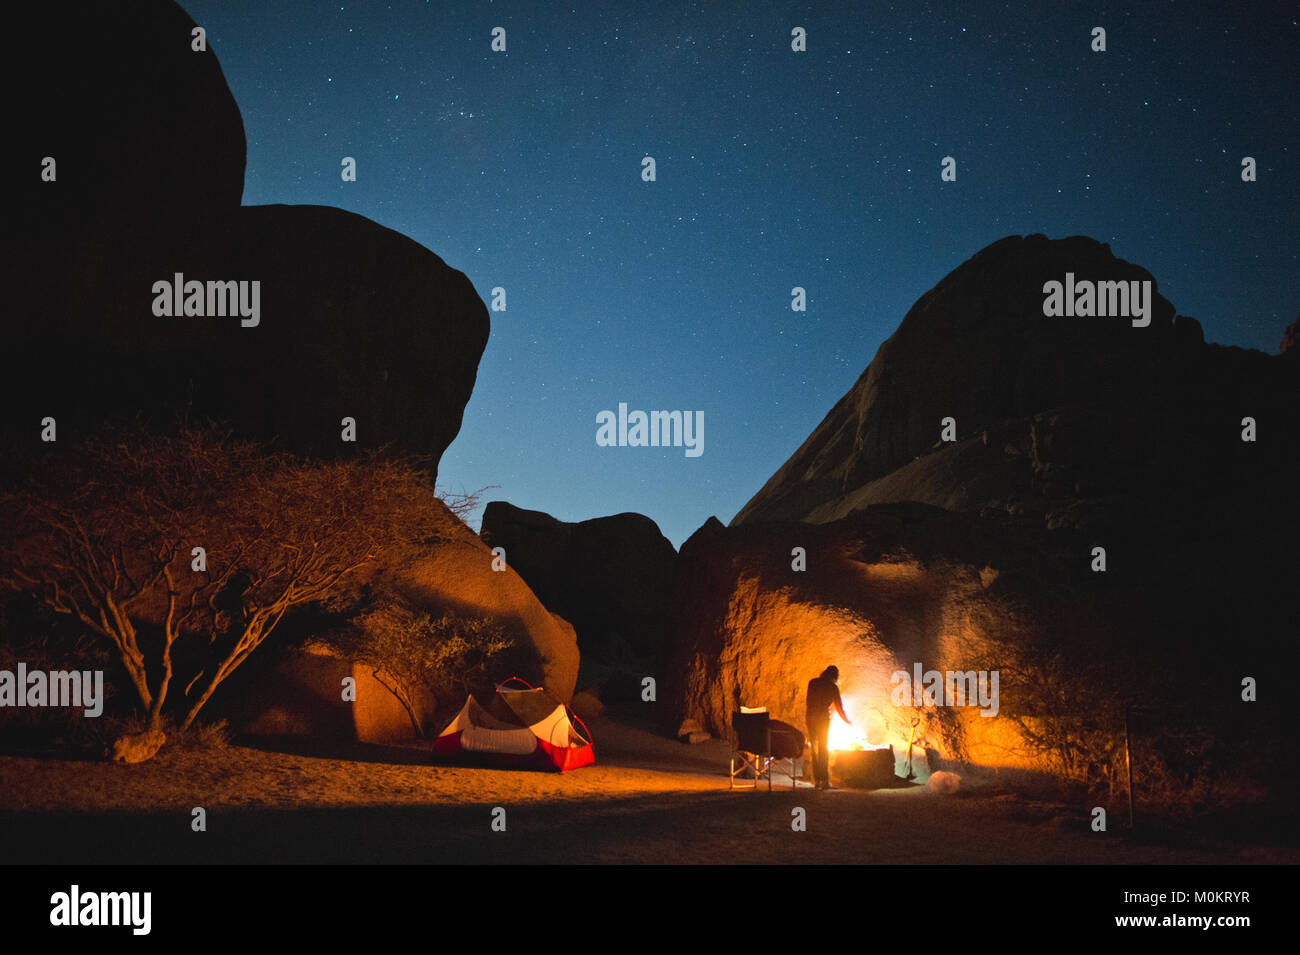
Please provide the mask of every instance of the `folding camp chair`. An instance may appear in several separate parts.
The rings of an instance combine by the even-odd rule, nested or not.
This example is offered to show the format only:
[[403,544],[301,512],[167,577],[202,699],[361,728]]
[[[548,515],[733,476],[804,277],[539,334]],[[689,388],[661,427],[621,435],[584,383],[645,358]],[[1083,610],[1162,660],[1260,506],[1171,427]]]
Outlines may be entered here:
[[732,746],[729,788],[735,788],[737,776],[747,772],[753,772],[753,789],[758,789],[759,780],[766,776],[770,792],[772,788],[771,769],[775,759],[772,754],[770,718],[766,708],[742,708],[732,716]]
[[757,788],[759,780],[766,776],[772,790],[772,770],[788,760],[789,766],[787,772],[794,790],[803,775],[797,771],[801,765],[806,743],[803,733],[788,723],[771,719],[766,709],[741,707],[741,711],[732,715],[732,753],[730,775],[730,787],[734,789],[736,777],[751,771],[754,779],[753,788]]

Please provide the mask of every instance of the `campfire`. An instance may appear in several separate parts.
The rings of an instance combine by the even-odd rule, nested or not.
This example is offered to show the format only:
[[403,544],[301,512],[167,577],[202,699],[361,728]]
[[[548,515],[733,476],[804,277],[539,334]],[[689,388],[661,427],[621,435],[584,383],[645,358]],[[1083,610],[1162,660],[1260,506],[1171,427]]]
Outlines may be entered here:
[[[895,778],[895,759],[892,745],[885,743],[874,743],[856,726],[850,726],[835,717],[831,724],[827,747],[831,750],[831,779],[836,785],[872,789],[891,785]],[[851,717],[855,711],[849,710]]]
[[828,741],[828,748],[832,751],[865,751],[887,749],[891,748],[890,744],[884,743],[871,743],[865,735],[860,735],[855,727],[850,726],[837,719],[832,721]]

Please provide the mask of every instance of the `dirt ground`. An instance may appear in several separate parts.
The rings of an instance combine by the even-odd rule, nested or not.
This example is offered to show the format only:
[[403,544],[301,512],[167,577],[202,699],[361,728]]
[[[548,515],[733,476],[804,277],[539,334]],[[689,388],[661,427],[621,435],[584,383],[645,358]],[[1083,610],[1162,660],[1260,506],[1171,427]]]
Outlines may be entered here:
[[[1090,831],[1087,807],[1054,804],[967,780],[956,795],[938,795],[922,787],[874,791],[792,789],[779,775],[775,791],[728,791],[726,742],[715,741],[689,746],[602,718],[593,725],[598,765],[562,774],[431,765],[424,749],[351,745],[330,750],[282,741],[197,749],[168,749],[142,766],[0,755],[0,839],[5,863],[798,863],[1244,864],[1300,862],[1300,848],[1252,845],[1181,834],[1128,833],[1120,817],[1105,834]],[[191,831],[194,807],[206,810],[206,832]],[[492,831],[493,809],[505,809],[505,832]],[[792,829],[796,809],[804,809],[806,831]]]

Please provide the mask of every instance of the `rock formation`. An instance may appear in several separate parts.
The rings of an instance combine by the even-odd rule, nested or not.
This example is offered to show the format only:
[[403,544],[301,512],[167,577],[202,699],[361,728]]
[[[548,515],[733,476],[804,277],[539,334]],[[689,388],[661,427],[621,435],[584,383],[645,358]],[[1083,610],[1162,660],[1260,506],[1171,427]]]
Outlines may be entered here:
[[[730,716],[741,706],[766,706],[774,717],[804,727],[804,694],[808,681],[832,663],[838,666],[848,714],[868,740],[905,754],[913,716],[923,711],[894,703],[892,675],[900,670],[1001,670],[998,715],[981,717],[977,708],[926,711],[922,735],[943,757],[981,764],[1024,768],[1038,764],[1039,756],[1021,737],[1016,726],[1038,700],[1030,679],[1038,648],[1104,647],[1111,638],[1106,625],[1088,607],[1086,568],[1074,571],[1054,560],[1026,556],[1024,532],[990,527],[972,518],[920,504],[881,505],[825,525],[785,522],[724,527],[712,519],[681,547],[669,622],[674,637],[661,662],[665,698],[677,705],[668,720],[697,719],[716,734],[728,736]],[[795,570],[794,549],[802,547],[807,569]]]
[[490,547],[505,547],[508,563],[524,579],[543,604],[574,624],[582,652],[610,662],[651,655],[657,651],[663,615],[671,587],[676,551],[651,519],[639,514],[627,513],[572,523],[562,522],[542,512],[521,509],[506,502],[493,501],[484,510],[481,536]]
[[107,4],[91,0],[47,0],[15,6],[6,13],[11,36],[20,37],[27,62],[41,64],[39,82],[25,83],[20,101],[26,155],[56,160],[57,181],[42,182],[34,165],[19,185],[30,224],[56,240],[70,241],[103,225],[118,233],[185,231],[231,214],[239,206],[244,188],[246,141],[241,115],[211,45],[206,52],[192,50],[195,21],[172,0],[134,0],[129,4]]
[[515,570],[493,571],[493,555],[489,546],[458,520],[439,541],[410,554],[392,556],[375,585],[394,587],[418,604],[446,607],[464,614],[488,615],[501,620],[508,633],[527,639],[541,655],[542,665],[538,672],[517,674],[535,685],[543,685],[552,696],[566,704],[571,699],[577,677],[579,650],[575,628],[561,616],[548,610]]
[[[1269,467],[1295,461],[1295,450],[1279,440],[1246,445],[1240,439],[1243,415],[1270,421],[1274,434],[1293,433],[1300,421],[1297,376],[1275,355],[1205,344],[1198,321],[1179,315],[1157,294],[1149,327],[1136,328],[1127,319],[1043,316],[1044,284],[1070,273],[1095,280],[1152,280],[1149,272],[1114,257],[1107,246],[1082,236],[1056,241],[1037,235],[1002,239],[973,256],[918,300],[854,385],[804,443],[735,517],[733,524],[770,520],[829,521],[872,503],[914,499],[957,510],[1003,509],[1052,523],[1084,524],[1098,512],[1086,502],[1107,493],[1150,493],[1224,484],[1245,465]],[[942,419],[955,418],[956,442],[941,441]]]
[[[335,455],[353,447],[389,446],[437,462],[458,431],[488,336],[488,312],[467,278],[414,241],[352,213],[317,206],[240,207],[245,159],[243,124],[213,52],[191,51],[192,20],[172,2],[149,0],[126,9],[67,1],[42,5],[28,39],[50,55],[40,58],[50,79],[32,87],[37,100],[22,140],[57,163],[55,181],[26,178],[14,247],[23,281],[6,323],[6,358],[0,371],[6,412],[0,430],[7,446],[21,449],[38,437],[41,418],[54,417],[65,434],[91,428],[106,418],[140,419],[166,427],[179,415],[224,421],[245,436],[273,439],[286,450]],[[259,282],[260,312],[255,328],[233,315],[156,315],[154,285],[178,274],[199,282]],[[342,417],[356,419],[357,443],[346,446],[340,439]]]
[[[0,375],[2,467],[20,475],[31,465],[24,450],[40,449],[41,419],[54,417],[61,440],[123,418],[166,430],[179,418],[218,420],[240,437],[260,438],[293,452],[327,456],[381,446],[418,455],[435,475],[439,458],[458,432],[489,334],[488,312],[467,277],[412,240],[353,213],[316,206],[241,206],[247,150],[242,118],[212,49],[194,50],[194,21],[172,0],[109,4],[84,0],[25,4],[9,25],[42,74],[24,93],[18,139],[32,156],[9,227],[13,270],[21,279],[6,315]],[[384,555],[369,584],[401,590],[414,602],[494,618],[511,636],[536,648],[543,662],[526,676],[567,701],[576,679],[577,651],[573,628],[544,608],[514,572],[492,573],[490,552],[469,529],[448,517],[446,533],[422,549]],[[270,643],[257,655],[280,674],[257,685],[258,666],[236,675],[218,694],[230,706],[244,693],[246,724],[266,731],[343,732],[380,742],[410,733],[404,710],[357,675],[367,700],[340,712],[339,677],[358,670],[352,662],[297,651],[277,661]],[[184,309],[160,309],[156,284],[179,276],[205,284]],[[238,314],[218,282],[257,288],[256,318]],[[356,444],[340,440],[345,416],[356,421]]]
[[[376,564],[352,581],[356,594],[398,595],[416,607],[490,619],[500,625],[506,637],[537,652],[537,668],[516,674],[532,684],[544,686],[553,697],[567,703],[572,699],[580,657],[574,627],[546,609],[514,570],[493,571],[491,550],[438,501],[428,504],[437,514],[437,537],[418,547],[382,554]],[[367,666],[339,657],[318,643],[285,647],[282,639],[280,648],[270,647],[231,679],[214,700],[214,711],[228,715],[237,731],[266,735],[297,735],[380,743],[407,742],[416,736],[409,715],[388,688],[392,678]],[[417,719],[436,734],[436,715],[453,713],[463,702],[463,693],[449,690],[444,698],[421,692],[417,701]],[[343,703],[339,689],[343,677],[356,679],[356,703]]]
[[[1091,239],[1006,238],[977,253],[917,302],[853,388],[726,528],[712,519],[684,544],[679,555],[661,662],[667,731],[690,717],[721,733],[737,705],[767,705],[776,716],[801,725],[805,682],[833,662],[872,742],[904,748],[913,715],[937,756],[976,765],[1045,769],[1077,777],[1114,772],[1115,714],[1127,703],[1148,707],[1153,734],[1195,725],[1210,748],[1245,733],[1277,758],[1289,731],[1263,709],[1242,709],[1242,681],[1296,666],[1297,613],[1289,594],[1300,524],[1293,497],[1300,470],[1300,366],[1282,356],[1204,343],[1200,325],[1157,296],[1147,328],[1117,318],[1045,318],[1043,284],[1070,274],[1096,280],[1155,280]],[[975,708],[900,707],[890,698],[892,673],[919,665],[941,671],[1000,670],[1000,715],[983,718]],[[1183,741],[1155,745],[1154,760],[1179,751]],[[945,417],[956,420],[956,441],[940,440]],[[806,571],[794,568],[796,548],[804,548]]]

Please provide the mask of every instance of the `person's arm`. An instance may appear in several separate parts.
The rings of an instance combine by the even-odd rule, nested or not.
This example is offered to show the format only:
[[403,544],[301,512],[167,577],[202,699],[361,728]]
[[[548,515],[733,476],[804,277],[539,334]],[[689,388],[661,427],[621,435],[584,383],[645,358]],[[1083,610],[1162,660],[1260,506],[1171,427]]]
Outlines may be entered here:
[[842,705],[842,701],[837,686],[834,691],[835,695],[833,703],[834,708],[838,713],[841,719],[850,726],[853,725],[846,715]]

